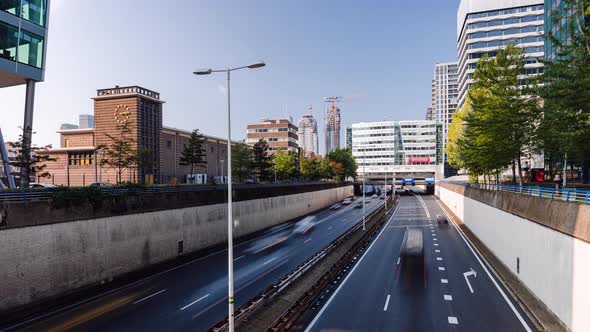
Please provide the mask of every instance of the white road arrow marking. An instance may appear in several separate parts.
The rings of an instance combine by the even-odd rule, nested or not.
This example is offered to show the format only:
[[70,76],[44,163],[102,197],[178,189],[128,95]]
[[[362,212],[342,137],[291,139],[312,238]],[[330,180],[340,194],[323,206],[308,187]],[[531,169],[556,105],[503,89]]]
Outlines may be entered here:
[[474,291],[469,281],[468,277],[472,275],[475,279],[477,277],[477,273],[471,267],[471,270],[467,272],[463,273],[465,279],[469,288],[471,293],[474,293]]

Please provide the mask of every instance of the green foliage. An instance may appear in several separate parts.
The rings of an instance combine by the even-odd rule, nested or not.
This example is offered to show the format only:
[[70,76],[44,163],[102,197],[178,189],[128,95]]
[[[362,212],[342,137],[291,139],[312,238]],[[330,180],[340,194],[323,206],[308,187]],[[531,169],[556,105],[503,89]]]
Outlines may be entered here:
[[275,152],[273,156],[273,162],[278,178],[283,180],[290,179],[296,176],[297,166],[297,158],[296,154],[292,152],[288,152],[284,149],[280,149]]
[[325,158],[330,168],[330,173],[335,179],[339,181],[343,181],[350,177],[355,178],[357,175],[357,165],[354,159],[350,147],[345,149],[337,149],[327,154]]
[[253,157],[253,149],[243,141],[233,145],[232,148],[232,173],[237,179],[240,183],[247,179],[251,177],[252,173]]
[[180,165],[190,166],[190,174],[194,174],[195,167],[204,167],[207,163],[206,159],[205,140],[204,136],[200,133],[198,129],[195,129],[191,134],[191,136],[188,141],[181,153],[180,160]]
[[306,159],[301,160],[301,174],[303,178],[309,181],[316,181],[327,177],[325,168],[323,166],[323,159],[318,156],[312,158]]
[[105,134],[111,141],[110,145],[104,147],[105,152],[101,161],[101,165],[105,165],[113,169],[116,174],[116,180],[119,185],[122,181],[122,173],[136,164],[137,158],[137,154],[132,145],[136,142],[132,135],[131,131],[127,124],[121,124],[116,128],[119,132],[117,136],[109,134]]
[[534,137],[540,115],[539,102],[529,87],[531,83],[523,80],[525,62],[522,49],[510,44],[505,48],[499,50],[494,58],[484,56],[479,60],[474,76],[474,83],[469,92],[468,99],[462,109],[457,112],[449,133],[449,142],[446,151],[449,155],[449,163],[456,167],[467,169],[472,175],[484,175],[497,174],[509,165],[519,165],[519,175],[521,157],[530,153],[534,148]]
[[268,152],[269,147],[267,143],[264,139],[260,139],[257,143],[254,144],[252,154],[253,158],[252,163],[252,167],[256,175],[260,181],[266,181],[270,179],[271,174],[273,165],[272,163],[272,159]]
[[98,206],[104,199],[109,198],[107,194],[103,193],[99,187],[59,187],[51,192],[51,203],[52,207],[57,209],[62,208],[66,208],[72,206],[80,206],[88,202],[94,206]]
[[33,146],[25,148],[23,139],[23,135],[19,135],[19,139],[15,142],[10,142],[9,145],[17,152],[14,161],[9,162],[12,167],[28,169],[28,173],[30,177],[39,178],[44,178],[51,177],[51,174],[45,170],[47,166],[46,162],[57,160],[41,153],[42,149],[38,147]]
[[538,93],[544,98],[544,115],[540,124],[537,136],[540,150],[545,151],[546,155],[554,157],[568,155],[568,158],[590,159],[590,96],[590,31],[590,26],[584,24],[583,17],[589,14],[589,5],[579,0],[563,0],[563,14],[568,13],[565,17],[558,13],[553,17],[555,25],[565,21],[564,28],[557,35],[550,31],[547,37],[557,50],[557,57],[544,61],[544,84]]

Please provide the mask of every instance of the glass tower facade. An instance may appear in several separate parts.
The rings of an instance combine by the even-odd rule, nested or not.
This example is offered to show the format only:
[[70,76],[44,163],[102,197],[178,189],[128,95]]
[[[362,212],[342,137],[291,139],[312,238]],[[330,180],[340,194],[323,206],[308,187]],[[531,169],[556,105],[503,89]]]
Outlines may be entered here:
[[37,81],[42,81],[44,77],[45,54],[46,44],[49,0],[0,0],[0,87],[24,84],[28,78]]

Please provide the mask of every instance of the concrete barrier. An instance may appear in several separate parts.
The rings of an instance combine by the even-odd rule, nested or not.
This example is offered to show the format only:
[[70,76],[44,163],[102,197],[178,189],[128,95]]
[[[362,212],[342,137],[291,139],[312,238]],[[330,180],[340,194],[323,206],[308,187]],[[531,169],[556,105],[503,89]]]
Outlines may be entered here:
[[[179,240],[187,254],[226,242],[227,226],[226,204],[210,204],[183,208],[82,220],[0,230],[1,255],[0,260],[0,311],[28,304],[83,287],[90,286],[129,272],[178,257]],[[289,195],[239,201],[234,203],[235,237],[241,237],[329,206],[353,193],[352,185]]]
[[547,200],[509,193],[482,190],[442,183],[436,186],[437,195],[453,212],[534,295],[572,331],[590,331],[590,315],[586,312],[590,305],[590,238],[590,207]]

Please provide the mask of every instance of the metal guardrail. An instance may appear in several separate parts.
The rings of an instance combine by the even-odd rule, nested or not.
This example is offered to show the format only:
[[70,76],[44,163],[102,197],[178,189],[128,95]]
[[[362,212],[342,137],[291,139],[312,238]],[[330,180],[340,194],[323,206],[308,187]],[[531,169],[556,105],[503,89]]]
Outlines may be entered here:
[[572,188],[563,188],[559,189],[539,186],[522,186],[499,184],[491,184],[473,183],[453,181],[443,181],[446,183],[454,184],[479,189],[496,191],[509,192],[517,194],[554,200],[558,200],[567,202],[578,203],[589,205],[590,203],[590,190],[580,190]]
[[[126,194],[166,193],[189,192],[196,192],[218,190],[227,190],[227,185],[179,185],[175,186],[124,187],[95,187],[103,194],[114,196]],[[54,193],[60,190],[59,188],[53,188],[49,189],[8,190],[4,191],[0,191],[0,202],[17,202],[40,201],[49,201],[53,198]],[[300,183],[264,184],[234,184],[232,189],[252,188],[250,189],[261,188],[284,187],[307,185],[311,185],[328,184],[321,182],[305,183]]]

